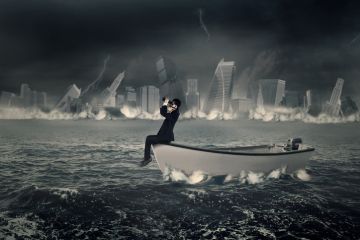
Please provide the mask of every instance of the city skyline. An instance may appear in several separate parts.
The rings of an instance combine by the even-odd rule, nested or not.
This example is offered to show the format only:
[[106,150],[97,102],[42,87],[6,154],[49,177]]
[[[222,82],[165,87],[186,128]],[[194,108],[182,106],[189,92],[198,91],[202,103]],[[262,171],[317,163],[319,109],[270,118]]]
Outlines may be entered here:
[[[248,113],[256,108],[264,109],[277,107],[300,108],[306,113],[315,116],[321,113],[336,117],[348,115],[358,111],[357,105],[350,96],[343,96],[342,92],[344,84],[344,79],[338,78],[330,97],[327,101],[325,96],[312,89],[308,89],[303,93],[286,89],[286,81],[279,79],[261,79],[253,81],[247,81],[247,84],[238,84],[242,77],[235,79],[234,74],[236,67],[235,62],[221,59],[215,71],[208,94],[202,106],[200,102],[200,94],[198,90],[198,79],[187,79],[186,91],[176,86],[181,86],[182,79],[178,77],[176,65],[168,58],[159,57],[156,63],[158,72],[160,89],[151,85],[147,85],[136,88],[132,86],[124,86],[125,91],[117,91],[126,75],[125,71],[121,73],[106,87],[101,87],[104,71],[102,70],[97,80],[86,87],[85,92],[74,84],[70,85],[62,96],[53,107],[47,104],[47,93],[30,90],[29,84],[21,84],[19,95],[5,91],[1,91],[0,102],[0,107],[41,108],[46,111],[53,110],[59,110],[63,112],[97,112],[101,109],[112,109],[113,113],[120,114],[122,106],[137,108],[142,112],[155,113],[160,103],[161,96],[184,95],[185,102],[184,112],[189,111],[192,117],[197,118],[200,111],[207,113],[215,110],[223,114],[228,112],[239,113]],[[256,90],[252,89],[257,85]],[[87,92],[91,89],[91,94]],[[252,93],[256,91],[256,96]],[[103,64],[106,65],[107,59]]]

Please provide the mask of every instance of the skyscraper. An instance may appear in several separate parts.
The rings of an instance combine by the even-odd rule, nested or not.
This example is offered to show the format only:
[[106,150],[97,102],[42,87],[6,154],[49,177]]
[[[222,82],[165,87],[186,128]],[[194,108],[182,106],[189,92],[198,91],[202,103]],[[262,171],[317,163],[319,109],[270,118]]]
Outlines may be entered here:
[[137,105],[137,95],[135,89],[133,87],[127,86],[129,87],[125,87],[125,101],[126,105],[130,106],[131,107],[136,107]]
[[10,92],[4,91],[2,91],[1,94],[0,101],[0,105],[4,107],[10,107],[11,105],[11,100],[15,95],[15,94]]
[[324,113],[325,113],[331,116],[339,116],[341,107],[341,95],[344,82],[344,80],[340,78],[338,78],[335,86],[332,93],[330,100],[326,102],[325,106],[324,107]]
[[283,100],[285,96],[285,86],[286,82],[284,80],[276,79],[260,79],[259,83],[261,87],[264,106],[267,106],[278,107]]
[[209,112],[215,110],[223,113],[229,110],[232,84],[235,68],[235,62],[231,61],[224,61],[224,59],[221,59],[216,68],[211,84],[210,90],[207,101],[205,102],[204,109],[205,112]]
[[188,79],[187,82],[186,102],[186,104],[188,108],[191,112],[192,116],[197,116],[198,114],[199,109],[200,105],[200,98],[198,90],[198,80],[196,79]]
[[159,93],[159,89],[153,86],[144,86],[139,88],[139,106],[143,112],[154,113],[154,112],[159,110],[160,97]]
[[148,101],[147,112],[152,113],[159,111],[160,99],[160,93],[159,89],[153,86],[148,86]]
[[124,105],[125,101],[125,96],[121,94],[118,94],[116,97],[116,107],[119,107],[120,108]]
[[45,92],[41,92],[39,93],[38,94],[38,106],[41,107],[47,107],[47,93]]
[[311,92],[312,94],[311,90],[306,90],[305,97],[305,102],[304,106],[305,105],[304,107],[307,109],[309,109],[310,105],[311,107],[312,101],[312,96]]
[[256,104],[257,108],[262,109],[264,108],[264,103],[262,91],[262,86],[260,83],[259,85],[257,97],[257,102]]
[[25,83],[21,84],[20,95],[21,99],[22,97],[23,107],[28,107],[32,105],[32,91],[29,86],[28,84],[23,84]]
[[32,90],[31,105],[33,107],[37,107],[38,105],[38,92],[34,90],[33,92]]

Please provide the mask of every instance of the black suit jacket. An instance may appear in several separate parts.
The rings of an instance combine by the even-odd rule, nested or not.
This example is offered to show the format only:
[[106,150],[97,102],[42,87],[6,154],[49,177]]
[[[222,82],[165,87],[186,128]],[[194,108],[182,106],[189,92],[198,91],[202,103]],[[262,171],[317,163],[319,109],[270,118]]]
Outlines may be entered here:
[[160,109],[160,113],[165,119],[157,135],[162,139],[165,141],[174,141],[174,136],[173,129],[177,121],[180,114],[178,109],[175,110],[170,113],[167,112],[167,106],[162,106]]

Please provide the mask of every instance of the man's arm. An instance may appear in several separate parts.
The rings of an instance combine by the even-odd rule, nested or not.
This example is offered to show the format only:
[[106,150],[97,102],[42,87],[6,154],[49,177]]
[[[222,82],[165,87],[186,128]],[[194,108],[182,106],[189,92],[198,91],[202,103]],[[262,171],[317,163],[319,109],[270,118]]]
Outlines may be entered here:
[[169,100],[167,97],[163,97],[163,104],[161,108],[160,109],[160,113],[163,117],[168,118],[171,116],[171,113],[167,113],[167,107]]
[[171,113],[167,113],[167,105],[163,105],[160,109],[160,113],[163,117],[167,118],[170,117]]

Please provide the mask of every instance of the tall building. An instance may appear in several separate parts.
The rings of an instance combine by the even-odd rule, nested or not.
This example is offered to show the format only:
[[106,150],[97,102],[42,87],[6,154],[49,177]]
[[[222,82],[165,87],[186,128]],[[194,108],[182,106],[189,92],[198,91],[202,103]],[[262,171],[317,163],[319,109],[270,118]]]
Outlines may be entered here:
[[137,107],[137,95],[135,89],[133,87],[127,86],[129,87],[125,87],[125,104],[131,107]]
[[283,100],[285,96],[285,86],[286,82],[284,80],[276,79],[260,79],[259,83],[261,87],[264,106],[268,106],[277,107],[280,105]]
[[285,98],[284,105],[288,107],[295,108],[300,107],[301,105],[301,101],[299,93],[296,91],[285,91]]
[[122,72],[115,78],[111,85],[102,91],[99,98],[98,99],[97,104],[106,107],[115,107],[116,105],[116,92],[121,83],[124,78],[125,74],[125,72]]
[[196,79],[188,79],[187,82],[186,102],[187,107],[191,112],[193,117],[194,116],[197,116],[200,106],[200,98],[198,88],[198,80]]
[[159,111],[160,103],[160,93],[159,89],[153,86],[148,86],[148,101],[147,112],[152,113]]
[[257,97],[257,102],[256,104],[257,108],[263,109],[264,107],[264,103],[262,91],[262,85],[259,84],[258,92]]
[[338,78],[335,86],[332,93],[330,100],[326,102],[325,106],[324,107],[324,113],[325,113],[331,116],[339,116],[341,107],[341,95],[344,82],[344,80],[340,78]]
[[5,91],[2,91],[1,94],[0,101],[0,105],[6,107],[10,107],[12,104],[12,98],[16,95],[13,93]]
[[32,105],[32,100],[33,94],[31,89],[30,88],[28,84],[23,84],[25,83],[21,84],[20,93],[20,97],[22,98],[23,106],[24,107],[28,107]]
[[311,107],[312,101],[311,90],[306,90],[305,95],[304,107],[305,109],[309,109],[310,105]]
[[79,98],[79,97],[81,93],[81,89],[80,89],[74,84],[72,84],[72,85],[68,87],[65,94],[58,102],[55,107],[56,108],[62,111],[66,112],[70,112],[71,110],[71,104],[73,100]]
[[153,86],[144,86],[139,88],[139,106],[143,112],[153,113],[159,110],[160,97],[159,93],[159,89]]
[[31,102],[31,106],[33,107],[37,107],[38,105],[38,92],[34,90],[32,92]]
[[[156,67],[158,75],[159,81],[159,86],[160,96],[162,97],[166,96],[170,98],[170,99],[177,98],[181,100],[183,102],[185,102],[185,96],[181,80],[178,76],[177,73],[176,65],[168,58],[166,58],[161,56],[157,59],[156,63]],[[185,103],[182,107],[183,109],[186,108]]]
[[235,61],[224,61],[224,59],[221,59],[217,66],[212,80],[209,94],[207,100],[204,105],[204,111],[209,112],[215,110],[223,113],[229,110],[231,94],[232,83],[235,70]]
[[41,107],[47,107],[47,93],[45,92],[41,92],[39,93],[38,94],[38,106]]

